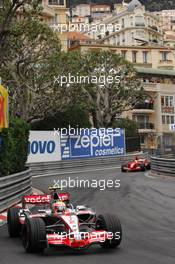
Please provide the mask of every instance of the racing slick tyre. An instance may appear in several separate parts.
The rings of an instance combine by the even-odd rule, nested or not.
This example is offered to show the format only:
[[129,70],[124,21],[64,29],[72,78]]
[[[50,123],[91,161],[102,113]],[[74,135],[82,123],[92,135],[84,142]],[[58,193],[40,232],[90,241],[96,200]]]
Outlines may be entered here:
[[121,242],[122,238],[122,229],[120,221],[116,216],[108,214],[104,214],[106,215],[99,215],[97,219],[96,226],[96,230],[103,230],[107,231],[110,235],[112,232],[112,237],[104,242],[100,242],[101,247],[104,248],[115,248],[119,246]]
[[121,172],[126,172],[126,169],[124,169],[125,165],[122,165],[121,168]]
[[148,164],[146,167],[147,170],[150,170],[151,168],[151,164]]
[[19,219],[19,213],[20,209],[19,208],[11,207],[13,208],[9,208],[7,214],[7,218],[8,232],[10,237],[16,237],[20,236],[21,230],[21,225]]
[[145,165],[143,164],[140,165],[140,170],[143,171],[147,170],[146,169]]
[[39,218],[26,218],[23,228],[22,233],[22,239],[23,245],[27,253],[41,252],[45,249],[47,245],[46,234],[46,228],[43,219]]

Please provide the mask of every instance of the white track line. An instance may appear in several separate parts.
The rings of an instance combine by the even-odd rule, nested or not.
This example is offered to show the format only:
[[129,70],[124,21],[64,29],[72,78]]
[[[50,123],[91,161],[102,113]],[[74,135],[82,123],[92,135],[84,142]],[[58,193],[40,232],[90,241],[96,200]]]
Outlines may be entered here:
[[104,168],[95,169],[83,170],[75,171],[71,171],[60,173],[48,174],[44,175],[40,175],[32,176],[32,178],[36,178],[47,177],[59,175],[73,174],[80,173],[92,172],[99,171],[108,170],[119,169],[122,167],[117,166],[119,167]]

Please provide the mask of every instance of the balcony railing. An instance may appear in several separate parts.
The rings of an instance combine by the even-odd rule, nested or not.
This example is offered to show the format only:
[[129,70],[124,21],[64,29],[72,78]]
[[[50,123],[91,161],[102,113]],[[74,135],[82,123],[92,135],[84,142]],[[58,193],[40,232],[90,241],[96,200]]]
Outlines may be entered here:
[[57,5],[64,6],[65,5],[65,1],[63,0],[49,0],[48,3],[50,5]]
[[138,128],[141,129],[150,129],[148,130],[153,129],[155,128],[155,127],[153,123],[143,123],[139,122],[138,124]]
[[154,107],[153,103],[141,103],[136,105],[135,104],[134,109],[146,109],[153,110],[154,108]]
[[160,63],[164,64],[162,63],[167,64],[172,64],[173,62],[173,60],[167,60],[169,59],[165,60],[160,60]]

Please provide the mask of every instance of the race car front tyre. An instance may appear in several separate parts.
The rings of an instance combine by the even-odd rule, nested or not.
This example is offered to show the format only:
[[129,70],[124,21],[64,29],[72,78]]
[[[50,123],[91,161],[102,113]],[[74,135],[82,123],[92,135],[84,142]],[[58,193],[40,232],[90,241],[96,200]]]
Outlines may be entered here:
[[126,172],[126,169],[124,169],[124,165],[122,165],[121,168],[121,172]]
[[43,219],[39,218],[35,218],[31,219],[27,218],[25,221],[24,226],[23,224],[22,237],[23,245],[27,253],[41,252],[45,249],[47,245],[46,234],[46,228]]
[[7,218],[8,232],[10,237],[16,237],[20,236],[21,229],[21,225],[19,219],[19,213],[20,209],[19,208],[11,207],[13,208],[9,208],[7,214]]
[[97,219],[96,226],[96,230],[103,230],[108,232],[109,239],[108,239],[104,242],[100,242],[101,247],[104,248],[115,248],[119,246],[121,242],[122,238],[122,229],[120,221],[115,215],[107,214],[103,215],[99,215]]
[[149,170],[151,169],[151,164],[147,164],[146,169]]

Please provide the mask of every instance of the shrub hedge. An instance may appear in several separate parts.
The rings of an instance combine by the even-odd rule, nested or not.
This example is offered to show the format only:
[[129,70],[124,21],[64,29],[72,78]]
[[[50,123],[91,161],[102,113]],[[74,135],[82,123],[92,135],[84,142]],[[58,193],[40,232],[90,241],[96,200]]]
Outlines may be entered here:
[[3,129],[0,133],[1,142],[0,151],[0,176],[4,176],[15,173],[25,170],[25,165],[27,158],[28,139],[29,135],[29,127],[27,123],[21,119],[19,118],[15,118],[10,121],[10,124],[8,129]]

